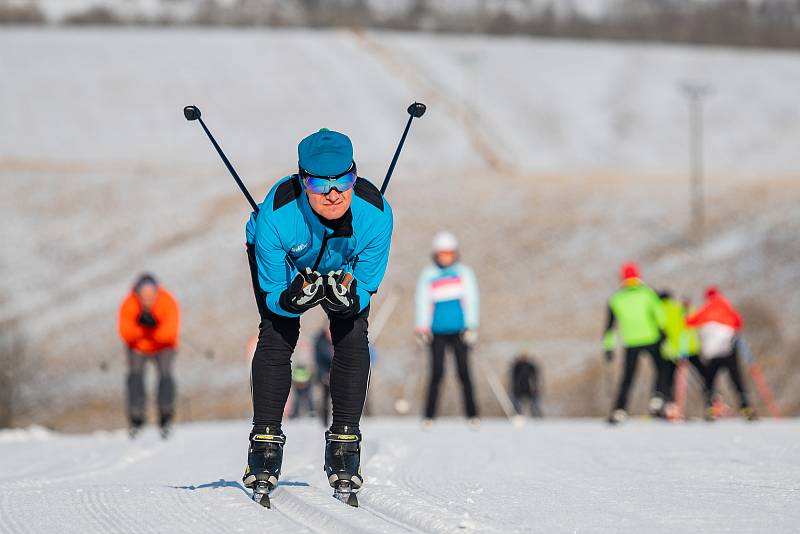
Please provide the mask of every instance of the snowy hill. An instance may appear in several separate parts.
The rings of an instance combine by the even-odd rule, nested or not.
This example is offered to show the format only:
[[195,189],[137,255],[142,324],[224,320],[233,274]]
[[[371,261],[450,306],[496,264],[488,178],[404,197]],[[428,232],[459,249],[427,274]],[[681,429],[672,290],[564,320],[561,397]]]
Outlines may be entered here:
[[248,426],[242,422],[210,423],[178,426],[173,438],[163,443],[151,430],[132,443],[121,431],[71,436],[42,433],[0,432],[0,532],[39,532],[57,525],[60,533],[217,532],[587,532],[795,532],[800,513],[796,505],[800,471],[798,465],[797,422],[728,423],[671,425],[637,422],[615,429],[598,422],[566,420],[514,428],[506,423],[488,422],[476,433],[459,421],[444,421],[427,433],[408,420],[379,419],[366,422],[363,466],[366,483],[360,494],[361,507],[355,510],[333,499],[321,466],[323,446],[322,428],[307,422],[288,425],[282,483],[273,494],[273,509],[266,510],[253,503],[239,482],[245,459]]
[[[606,45],[535,40],[336,31],[64,30],[4,29],[0,36],[0,98],[4,132],[0,148],[2,237],[0,318],[19,318],[33,364],[26,401],[49,413],[48,423],[66,426],[71,403],[84,411],[94,398],[117,402],[123,363],[115,331],[116,307],[139,270],[152,269],[182,301],[185,346],[178,365],[179,386],[191,398],[194,416],[244,414],[248,400],[245,346],[257,322],[243,251],[243,226],[249,210],[197,125],[182,119],[182,106],[196,104],[257,199],[296,165],[295,141],[323,125],[350,133],[363,176],[381,180],[406,117],[404,108],[416,98],[429,104],[429,113],[414,126],[388,195],[397,215],[390,267],[376,305],[393,293],[401,297],[390,328],[381,334],[372,398],[378,411],[388,411],[408,375],[420,378],[427,364],[411,343],[411,297],[417,272],[428,260],[428,239],[439,228],[451,228],[462,238],[464,259],[475,267],[483,290],[482,342],[476,355],[500,375],[513,352],[527,346],[540,356],[549,381],[598,356],[604,300],[615,286],[617,265],[630,258],[641,260],[646,280],[697,297],[705,283],[720,283],[733,300],[766,316],[772,336],[757,349],[777,359],[776,376],[799,344],[794,326],[800,319],[798,218],[800,111],[798,54],[678,47]],[[679,83],[694,79],[714,87],[706,102],[708,240],[700,250],[688,246],[687,113]],[[549,413],[571,413],[551,390]],[[477,384],[488,411],[498,412],[484,382]],[[312,315],[303,322],[307,337],[321,318]],[[108,416],[108,405],[98,404],[95,423]],[[86,414],[79,411],[72,424],[85,426]],[[443,407],[451,412],[458,406],[455,395]],[[110,362],[108,374],[97,371],[102,361]],[[224,414],[214,401],[229,403]],[[213,348],[213,362],[201,355]]]

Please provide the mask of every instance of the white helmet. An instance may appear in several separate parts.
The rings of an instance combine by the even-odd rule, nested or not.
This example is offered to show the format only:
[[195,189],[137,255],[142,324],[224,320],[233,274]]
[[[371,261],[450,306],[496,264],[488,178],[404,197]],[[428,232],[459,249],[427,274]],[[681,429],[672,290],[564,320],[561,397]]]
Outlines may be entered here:
[[432,248],[434,253],[449,251],[458,251],[458,240],[452,233],[445,231],[441,231],[434,235],[432,243]]

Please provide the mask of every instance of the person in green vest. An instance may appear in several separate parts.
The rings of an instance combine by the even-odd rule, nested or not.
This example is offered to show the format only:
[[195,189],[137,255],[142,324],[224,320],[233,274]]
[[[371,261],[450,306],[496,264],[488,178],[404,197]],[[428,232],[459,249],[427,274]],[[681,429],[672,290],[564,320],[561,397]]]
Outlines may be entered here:
[[[668,404],[674,401],[676,393],[675,374],[678,363],[681,359],[685,359],[696,369],[704,384],[705,376],[705,369],[699,357],[699,338],[695,329],[687,326],[685,320],[689,313],[688,307],[684,303],[673,297],[670,291],[664,290],[658,294],[661,301],[663,317],[663,330],[666,337],[661,346],[661,353],[664,361],[661,376],[661,384],[658,389],[666,394],[665,400]],[[670,411],[668,406],[666,412]]]
[[309,369],[305,365],[301,364],[293,368],[291,374],[292,383],[291,387],[293,391],[294,397],[290,418],[296,418],[305,413],[309,415],[314,415],[314,406],[312,392],[312,375]]
[[608,300],[607,322],[603,341],[606,361],[610,363],[613,359],[613,353],[618,336],[625,350],[624,370],[617,397],[608,421],[614,425],[627,419],[627,406],[629,391],[634,378],[640,353],[645,352],[649,354],[653,361],[655,372],[653,391],[649,405],[651,414],[661,416],[663,412],[665,393],[659,388],[664,381],[659,379],[664,366],[660,346],[665,337],[663,330],[663,311],[658,294],[641,280],[638,266],[632,262],[626,262],[621,269],[621,286]]

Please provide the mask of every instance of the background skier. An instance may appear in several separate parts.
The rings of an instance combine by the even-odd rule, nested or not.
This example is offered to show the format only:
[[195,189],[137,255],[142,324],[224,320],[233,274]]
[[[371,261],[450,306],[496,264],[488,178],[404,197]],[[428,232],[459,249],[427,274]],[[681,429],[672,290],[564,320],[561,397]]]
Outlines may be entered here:
[[686,385],[684,377],[683,383],[678,383],[675,379],[677,370],[681,365],[685,366],[687,362],[695,368],[701,379],[701,384],[705,389],[705,369],[699,358],[699,341],[696,330],[686,325],[686,318],[688,314],[687,306],[679,300],[673,297],[670,291],[664,290],[659,293],[662,305],[663,321],[663,330],[666,337],[661,346],[661,353],[664,360],[664,367],[661,376],[661,385],[659,389],[667,395],[667,406],[665,411],[670,418],[678,418],[684,406],[676,407],[673,402],[679,397],[678,387],[683,389],[679,396],[684,397]]
[[350,139],[343,134],[324,129],[303,139],[298,146],[299,174],[284,177],[274,186],[247,225],[247,248],[261,320],[259,336],[251,371],[254,415],[246,470],[243,479],[246,486],[254,488],[263,505],[265,493],[276,486],[280,473],[285,437],[281,428],[282,415],[291,384],[291,357],[298,339],[301,314],[320,304],[329,318],[334,353],[331,366],[332,425],[326,433],[325,470],[331,486],[348,494],[361,487],[360,450],[361,433],[359,426],[365,398],[370,365],[367,335],[367,320],[371,295],[377,291],[387,265],[392,229],[392,211],[378,189],[368,181],[358,177]]
[[331,409],[330,404],[330,374],[333,355],[333,347],[331,339],[330,331],[326,326],[320,330],[315,338],[314,347],[316,370],[316,380],[320,387],[320,393],[319,410],[323,425],[327,427],[329,423],[330,413]]
[[517,413],[522,415],[526,404],[530,406],[530,413],[531,417],[542,417],[542,413],[539,400],[540,392],[539,386],[540,380],[538,366],[526,353],[520,353],[511,365],[511,380],[512,402]]
[[740,315],[716,287],[712,286],[706,290],[706,302],[702,307],[686,319],[687,325],[698,327],[700,338],[700,354],[705,366],[705,397],[706,419],[713,419],[715,415],[713,411],[714,380],[719,370],[725,368],[739,396],[740,414],[747,419],[755,419],[756,415],[749,403],[741,374],[737,348],[737,339],[743,323]]
[[159,414],[159,423],[162,437],[167,437],[174,414],[175,396],[175,384],[172,374],[172,367],[178,342],[179,324],[179,310],[177,301],[168,291],[159,285],[154,276],[146,273],[138,278],[131,291],[124,299],[119,310],[118,331],[127,348],[128,369],[127,382],[127,404],[130,436],[135,438],[145,421],[145,403],[144,370],[146,361],[154,362],[158,370],[158,386],[157,403]]
[[423,423],[429,427],[435,417],[440,383],[443,377],[445,350],[450,347],[455,356],[459,376],[462,386],[465,415],[473,426],[478,424],[478,413],[474,398],[468,361],[469,349],[477,340],[477,330],[479,323],[479,296],[477,283],[472,269],[459,261],[458,242],[455,236],[448,232],[440,232],[434,236],[432,245],[433,253],[433,264],[425,268],[419,276],[416,292],[416,333],[421,342],[430,345],[431,364],[430,379]]
[[627,417],[627,404],[629,391],[636,371],[639,355],[643,350],[651,356],[654,367],[654,391],[650,403],[650,411],[655,415],[661,415],[665,395],[659,388],[659,376],[663,369],[663,362],[660,352],[660,344],[665,337],[662,330],[663,318],[661,303],[656,292],[642,282],[637,264],[628,261],[621,268],[621,286],[608,301],[606,325],[604,339],[605,359],[611,363],[616,340],[615,327],[619,334],[625,350],[624,371],[615,405],[609,417],[609,423],[619,423]]
[[308,415],[314,415],[314,405],[312,375],[307,366],[303,365],[296,365],[292,370],[292,383],[291,390],[293,393],[293,401],[291,413],[291,418],[299,418],[304,412]]

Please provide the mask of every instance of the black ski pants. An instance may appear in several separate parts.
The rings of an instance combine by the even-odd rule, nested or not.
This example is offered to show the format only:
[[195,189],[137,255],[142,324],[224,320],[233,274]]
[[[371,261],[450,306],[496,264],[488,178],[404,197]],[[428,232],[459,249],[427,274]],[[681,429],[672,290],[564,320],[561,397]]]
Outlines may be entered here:
[[128,349],[128,372],[126,380],[127,390],[128,417],[132,424],[140,424],[144,421],[146,397],[144,382],[144,371],[146,362],[151,361],[155,363],[158,371],[157,404],[161,420],[170,419],[174,413],[175,395],[175,383],[172,373],[172,367],[175,355],[175,351],[171,349],[166,349],[152,355],[147,355]]
[[674,399],[674,383],[677,367],[676,362],[670,360],[662,359],[660,369],[658,372],[658,384],[655,390],[661,395],[665,402],[672,402]]
[[615,409],[620,409],[625,410],[627,406],[629,392],[635,375],[640,353],[643,351],[648,353],[653,361],[655,372],[653,384],[654,394],[666,399],[666,395],[661,389],[665,380],[662,378],[665,361],[661,357],[659,344],[653,344],[644,346],[630,347],[625,348],[625,356],[623,377],[619,387],[618,394],[615,405]]
[[740,408],[749,407],[749,402],[740,370],[739,359],[735,348],[728,356],[710,359],[705,362],[705,389],[704,393],[706,406],[708,407],[712,405],[714,392],[714,381],[719,371],[723,369],[727,370],[729,376],[734,385],[739,397]]
[[477,409],[475,404],[468,360],[469,349],[459,333],[454,334],[434,334],[430,345],[431,357],[430,381],[425,412],[425,417],[432,419],[436,413],[437,404],[440,384],[444,374],[444,360],[447,347],[451,347],[455,356],[459,378],[462,385],[465,414],[468,418],[477,417]]
[[[253,422],[255,426],[280,427],[283,413],[291,385],[291,357],[299,337],[300,319],[280,316],[262,308],[262,319],[259,329],[259,337],[252,363],[251,384],[254,415]],[[358,429],[365,401],[370,368],[368,344],[368,322],[369,306],[357,316],[347,318],[329,317],[334,353],[331,366],[330,381],[330,390],[332,402],[332,428],[346,425]]]

